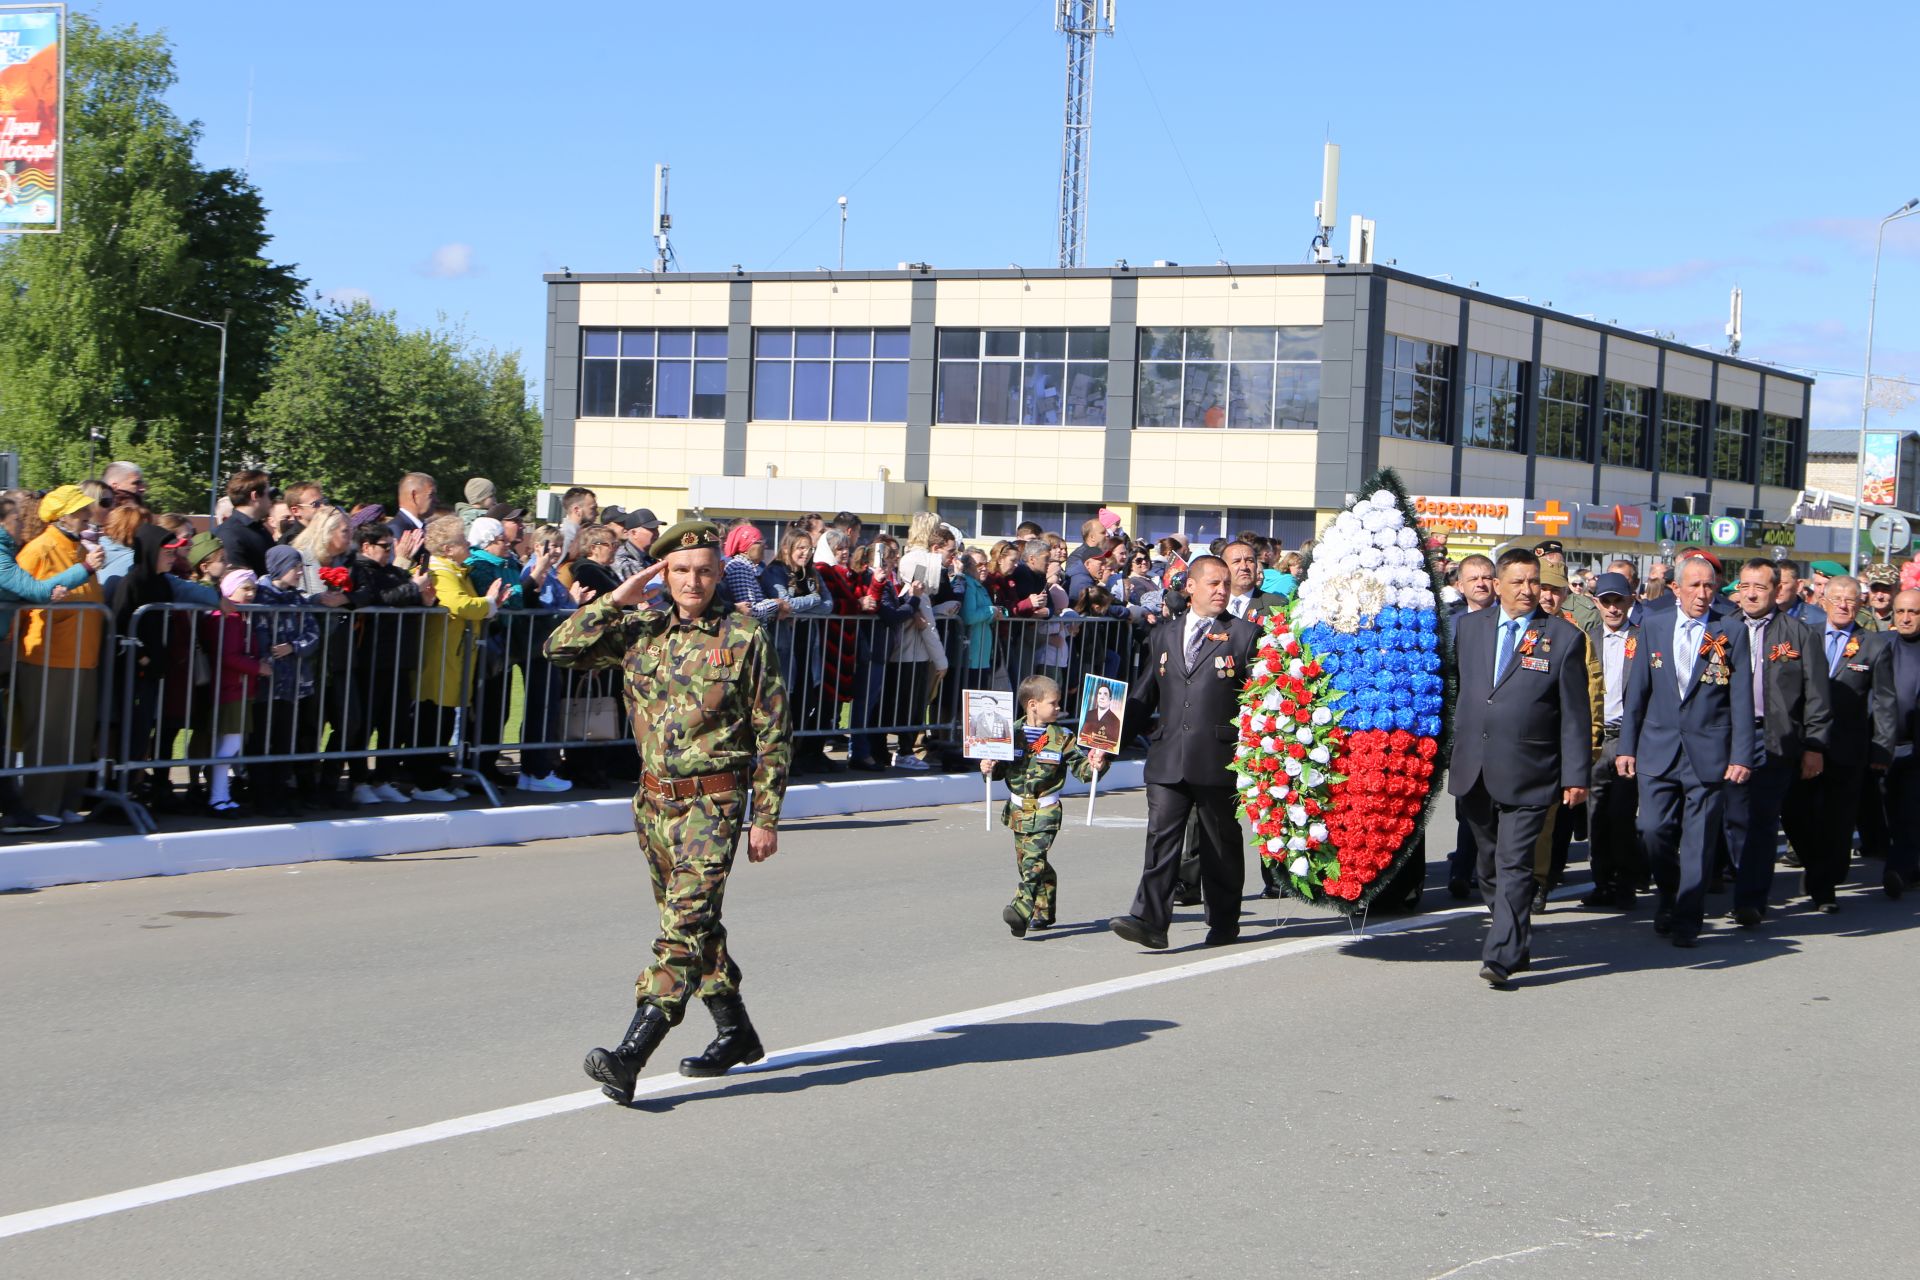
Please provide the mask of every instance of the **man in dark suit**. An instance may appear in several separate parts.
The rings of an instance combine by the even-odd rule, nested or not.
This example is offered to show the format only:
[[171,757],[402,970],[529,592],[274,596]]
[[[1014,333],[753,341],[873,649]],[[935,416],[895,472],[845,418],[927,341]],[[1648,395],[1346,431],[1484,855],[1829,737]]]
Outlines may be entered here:
[[1480,977],[1499,988],[1528,966],[1534,850],[1555,800],[1570,807],[1586,802],[1592,739],[1584,632],[1568,620],[1546,616],[1538,610],[1539,561],[1529,550],[1511,549],[1498,559],[1496,577],[1497,607],[1465,616],[1457,623],[1456,642],[1459,682],[1449,788],[1474,835],[1482,894],[1491,907],[1491,926],[1484,947]]
[[1581,900],[1584,907],[1631,910],[1645,877],[1645,854],[1636,827],[1637,785],[1634,779],[1620,776],[1615,768],[1624,706],[1628,655],[1637,642],[1638,629],[1629,622],[1633,599],[1632,582],[1619,572],[1607,572],[1596,579],[1595,594],[1602,624],[1598,647],[1603,678],[1601,752],[1593,767],[1589,801],[1589,863],[1595,887]]
[[[1263,570],[1256,546],[1237,540],[1227,544],[1221,553],[1229,572],[1229,595],[1226,613],[1236,618],[1243,618],[1262,627],[1271,610],[1286,606],[1286,598],[1278,594],[1262,592],[1259,588]],[[1263,898],[1278,898],[1285,890],[1285,877],[1278,865],[1263,857],[1259,861]],[[1195,884],[1194,867],[1182,865],[1181,891],[1175,898],[1190,897],[1190,886]]]
[[1229,571],[1229,599],[1226,611],[1232,616],[1261,624],[1272,609],[1286,606],[1286,597],[1278,594],[1262,592],[1259,587],[1263,571],[1256,548],[1244,542],[1234,541],[1224,547],[1222,557]]
[[1865,778],[1869,771],[1885,771],[1892,761],[1896,735],[1892,635],[1862,631],[1855,618],[1862,598],[1858,581],[1850,575],[1829,575],[1823,598],[1826,624],[1818,634],[1819,652],[1828,669],[1832,721],[1823,769],[1818,776],[1797,781],[1788,797],[1785,814],[1787,835],[1804,868],[1803,887],[1814,908],[1824,913],[1837,912],[1836,890],[1848,871]]
[[1144,770],[1148,807],[1145,865],[1130,913],[1110,919],[1110,930],[1127,940],[1152,949],[1165,949],[1174,887],[1190,810],[1199,812],[1201,868],[1209,946],[1237,940],[1246,862],[1235,807],[1234,775],[1228,770],[1238,739],[1239,696],[1258,647],[1260,628],[1226,613],[1229,590],[1228,566],[1216,556],[1196,557],[1187,574],[1188,612],[1162,622],[1151,634],[1146,670],[1128,703],[1129,724],[1142,724],[1158,709],[1159,721],[1152,733]]
[[1653,614],[1642,628],[1629,664],[1616,766],[1622,777],[1638,778],[1640,794],[1639,826],[1654,871],[1658,893],[1654,928],[1679,947],[1695,947],[1704,917],[1706,882],[1717,840],[1724,837],[1725,788],[1747,782],[1756,747],[1745,625],[1709,616],[1717,580],[1713,565],[1697,555],[1683,560],[1676,573],[1674,610]]
[[1824,616],[1815,603],[1802,597],[1803,571],[1800,563],[1790,558],[1776,562],[1780,581],[1775,594],[1775,607],[1782,613],[1812,628],[1824,626]]
[[1794,783],[1821,773],[1830,727],[1827,669],[1822,659],[1820,642],[1809,628],[1778,608],[1778,570],[1772,561],[1754,557],[1741,568],[1736,598],[1747,633],[1750,686],[1755,719],[1756,751],[1749,781],[1726,789],[1727,842],[1737,868],[1732,916],[1742,928],[1756,928],[1764,915],[1773,878],[1783,801]]
[[1885,801],[1892,841],[1882,882],[1888,897],[1899,899],[1908,887],[1920,882],[1920,756],[1915,749],[1920,742],[1920,591],[1907,590],[1897,593],[1893,606],[1891,650],[1895,692],[1894,703],[1895,737],[1894,758],[1885,779]]

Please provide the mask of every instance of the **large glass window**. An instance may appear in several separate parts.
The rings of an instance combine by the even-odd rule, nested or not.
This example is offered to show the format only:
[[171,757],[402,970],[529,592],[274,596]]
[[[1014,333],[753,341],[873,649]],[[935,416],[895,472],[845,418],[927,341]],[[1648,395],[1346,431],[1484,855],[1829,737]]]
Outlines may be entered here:
[[1464,428],[1464,443],[1472,446],[1517,452],[1521,449],[1521,407],[1527,376],[1527,362],[1469,350],[1468,361],[1467,411]]
[[1764,414],[1762,421],[1759,463],[1759,482],[1765,485],[1792,487],[1794,472],[1794,450],[1800,434],[1801,420],[1780,415]]
[[1381,397],[1381,434],[1402,438],[1443,443],[1450,443],[1448,424],[1454,347],[1388,334],[1384,345]]
[[1319,326],[1142,328],[1138,332],[1135,426],[1317,430],[1322,330]]
[[1536,414],[1535,453],[1540,456],[1586,461],[1589,457],[1590,422],[1593,376],[1543,366],[1540,371]]
[[752,418],[772,421],[905,422],[909,332],[903,329],[762,329],[755,332]]
[[582,329],[579,417],[596,417],[725,419],[725,365],[727,338],[725,330]]
[[1608,379],[1604,392],[1602,461],[1608,464],[1643,469],[1647,468],[1647,449],[1652,393],[1648,388]]
[[1747,479],[1750,473],[1748,461],[1754,430],[1755,411],[1720,404],[1717,408],[1712,476],[1716,479],[1738,481]]
[[1107,329],[944,329],[938,335],[937,423],[965,424],[1102,426],[1106,421],[1108,334]]
[[1664,413],[1662,425],[1663,443],[1661,470],[1667,473],[1685,475],[1705,475],[1704,434],[1707,421],[1707,403],[1701,399],[1669,393],[1664,397]]

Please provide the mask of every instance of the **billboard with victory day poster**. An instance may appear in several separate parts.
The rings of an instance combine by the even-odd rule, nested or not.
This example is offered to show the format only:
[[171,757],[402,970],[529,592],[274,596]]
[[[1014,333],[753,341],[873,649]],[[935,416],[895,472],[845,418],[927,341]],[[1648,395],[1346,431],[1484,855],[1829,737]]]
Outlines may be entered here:
[[62,208],[61,169],[65,8],[64,4],[0,6],[0,232],[52,232],[60,230]]

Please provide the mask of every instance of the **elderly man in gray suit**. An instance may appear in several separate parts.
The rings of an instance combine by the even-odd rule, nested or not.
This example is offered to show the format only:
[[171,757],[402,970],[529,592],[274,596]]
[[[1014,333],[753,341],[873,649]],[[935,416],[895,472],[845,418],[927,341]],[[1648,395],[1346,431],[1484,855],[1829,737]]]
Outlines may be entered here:
[[1588,698],[1585,633],[1565,618],[1549,617],[1538,609],[1539,561],[1532,552],[1516,548],[1503,553],[1496,566],[1495,590],[1499,606],[1463,616],[1457,621],[1456,644],[1459,684],[1449,786],[1478,850],[1478,878],[1492,917],[1479,976],[1495,987],[1506,987],[1512,974],[1528,968],[1534,848],[1555,799],[1570,808],[1586,803],[1592,751],[1591,705]]

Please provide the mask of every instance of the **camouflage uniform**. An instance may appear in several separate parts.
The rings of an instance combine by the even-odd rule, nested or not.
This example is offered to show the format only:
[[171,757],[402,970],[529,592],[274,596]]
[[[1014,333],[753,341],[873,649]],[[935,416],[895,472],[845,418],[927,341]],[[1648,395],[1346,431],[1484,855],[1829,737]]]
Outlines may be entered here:
[[[1070,727],[1052,723],[1030,750],[1025,743],[1025,717],[1017,721],[1013,733],[1017,755],[1013,762],[994,762],[993,779],[1006,781],[1012,798],[1004,805],[1000,820],[1013,831],[1019,887],[1011,909],[1036,927],[1049,926],[1055,918],[1057,874],[1048,860],[1049,850],[1062,825],[1063,815],[1058,799],[1069,769],[1081,782],[1090,782],[1095,772]],[[1047,798],[1053,803],[1040,805]]]
[[624,611],[612,602],[595,602],[572,614],[546,641],[543,652],[555,665],[576,670],[620,668],[644,777],[634,802],[636,829],[647,856],[662,925],[652,962],[636,981],[636,1000],[656,1006],[677,1026],[689,999],[736,995],[741,973],[728,952],[721,902],[748,800],[740,787],[713,794],[668,799],[647,787],[646,777],[670,782],[719,774],[751,774],[754,827],[775,829],[787,780],[790,752],[784,689],[767,635],[753,620],[715,606],[694,622],[681,622],[673,611]]

